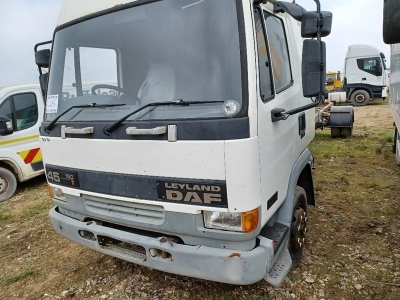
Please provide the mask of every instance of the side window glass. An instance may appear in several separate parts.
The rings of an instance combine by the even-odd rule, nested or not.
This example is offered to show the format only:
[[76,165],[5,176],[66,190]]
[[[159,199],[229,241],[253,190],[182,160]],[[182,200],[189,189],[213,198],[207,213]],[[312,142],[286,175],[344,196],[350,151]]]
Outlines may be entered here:
[[0,106],[0,115],[6,116],[12,121],[13,118],[11,106],[11,97],[9,97],[3,101]]
[[382,76],[382,66],[381,61],[379,57],[375,57],[371,58],[357,59],[357,64],[359,69],[373,75],[378,76]]
[[36,98],[35,94],[31,93],[15,95],[13,97],[15,111],[14,112],[16,127],[15,131],[23,130],[29,128],[33,126],[37,123],[38,119],[38,110]]
[[[84,47],[79,47],[81,74],[83,95],[90,94],[92,86],[99,84],[105,84],[114,86],[118,86],[118,79],[117,56],[116,51],[113,49],[98,48]],[[102,89],[97,91],[98,94],[109,95],[117,95],[115,90]]]
[[291,71],[289,55],[288,46],[283,24],[281,20],[266,12],[264,12],[264,17],[267,29],[268,41],[271,57],[273,72],[276,93],[278,93],[286,88],[292,84],[292,75]]
[[260,12],[257,10],[255,13],[255,22],[257,42],[258,54],[260,86],[261,98],[263,101],[267,101],[273,98],[273,86],[270,71],[270,67],[265,35],[264,33],[263,24],[260,16]]

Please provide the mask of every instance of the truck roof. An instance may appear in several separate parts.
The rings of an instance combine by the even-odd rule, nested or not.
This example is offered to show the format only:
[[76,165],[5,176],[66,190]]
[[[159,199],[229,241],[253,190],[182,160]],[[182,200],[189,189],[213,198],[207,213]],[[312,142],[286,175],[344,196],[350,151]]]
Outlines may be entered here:
[[31,84],[29,85],[20,85],[14,86],[0,87],[0,97],[3,95],[13,91],[21,91],[26,90],[39,89],[40,91],[40,85],[38,84]]
[[[103,1],[95,0],[84,0],[86,1],[78,0],[64,0],[62,4],[57,24],[59,26],[71,21],[90,15],[97,12],[105,10],[128,3],[135,1],[130,0],[101,0]],[[277,1],[275,0],[268,0],[269,2],[274,3]],[[248,2],[248,0],[244,0],[242,1]]]
[[350,45],[348,48],[346,55],[346,60],[347,58],[356,57],[375,56],[380,56],[381,51],[377,48],[373,46],[369,45],[360,44],[356,44],[354,45]]
[[101,11],[109,9],[116,6],[122,5],[133,1],[131,0],[105,0],[101,1],[95,0],[87,0],[83,1],[79,0],[64,0],[61,7],[60,14],[58,19],[57,26],[61,25],[76,19]]

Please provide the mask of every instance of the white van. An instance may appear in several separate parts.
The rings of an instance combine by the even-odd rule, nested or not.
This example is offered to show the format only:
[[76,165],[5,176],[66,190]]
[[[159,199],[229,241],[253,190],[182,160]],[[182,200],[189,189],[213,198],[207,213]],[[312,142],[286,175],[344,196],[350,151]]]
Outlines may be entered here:
[[44,104],[43,99],[39,85],[25,85],[23,86],[13,86],[0,89],[0,118],[4,120],[8,120],[8,130],[0,132],[0,202],[7,200],[14,195],[17,185],[17,181],[22,182],[44,173],[41,151],[39,145],[39,130],[40,124],[43,119]]

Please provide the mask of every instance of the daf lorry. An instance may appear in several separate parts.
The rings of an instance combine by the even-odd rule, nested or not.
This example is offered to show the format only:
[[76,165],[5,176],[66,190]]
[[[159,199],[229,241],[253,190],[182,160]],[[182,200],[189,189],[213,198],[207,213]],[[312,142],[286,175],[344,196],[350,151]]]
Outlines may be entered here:
[[22,182],[44,173],[41,151],[39,145],[39,128],[43,119],[44,103],[39,85],[35,85],[13,86],[0,88],[0,120],[6,124],[6,130],[0,130],[0,202],[10,199],[15,193],[17,186],[17,182]]
[[[313,159],[308,147],[315,134],[315,107],[322,102],[325,88],[325,43],[320,39],[330,33],[332,13],[320,11],[320,2],[316,0],[317,10],[310,12],[295,4],[283,1],[223,0],[176,0],[108,1],[88,0],[83,4],[77,0],[64,0],[50,50],[36,50],[36,63],[41,67],[50,67],[48,82],[45,86],[46,99],[45,118],[41,126],[40,141],[45,160],[46,175],[55,207],[48,213],[55,231],[66,238],[97,251],[162,271],[232,284],[251,284],[264,278],[277,286],[302,257],[307,229],[308,206],[315,204],[312,175]],[[75,88],[75,97],[63,97],[65,89]],[[83,87],[94,81],[104,83],[94,84],[86,94]],[[112,90],[115,94],[99,93],[99,88]]]
[[393,151],[396,155],[396,162],[400,167],[400,18],[398,14],[400,10],[400,0],[386,0],[384,3],[383,30],[383,39],[386,44],[391,44],[391,61],[390,68],[391,72],[390,77],[390,106],[393,116],[395,129]]

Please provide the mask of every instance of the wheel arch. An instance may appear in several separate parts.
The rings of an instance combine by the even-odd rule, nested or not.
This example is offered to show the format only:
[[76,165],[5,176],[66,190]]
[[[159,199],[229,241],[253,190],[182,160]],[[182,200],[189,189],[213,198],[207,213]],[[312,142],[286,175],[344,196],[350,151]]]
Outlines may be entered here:
[[348,92],[347,99],[350,99],[353,93],[357,91],[358,90],[362,90],[366,91],[370,95],[370,99],[373,99],[374,97],[374,95],[372,89],[366,86],[352,86],[349,90]]
[[23,180],[22,172],[16,163],[10,160],[5,159],[1,159],[0,162],[0,168],[3,168],[8,170],[13,173],[18,182],[22,182]]
[[276,221],[286,225],[290,226],[292,214],[294,206],[294,197],[296,192],[296,188],[298,185],[304,188],[306,192],[307,200],[308,205],[315,205],[315,199],[313,183],[312,171],[313,161],[313,157],[308,149],[305,149],[299,157],[295,163],[292,169],[289,181],[287,193],[286,198],[278,210],[276,214]]
[[310,205],[315,206],[315,198],[313,181],[312,172],[312,168],[311,164],[307,164],[301,172],[297,182],[297,185],[302,187],[305,190],[307,198],[307,205]]

